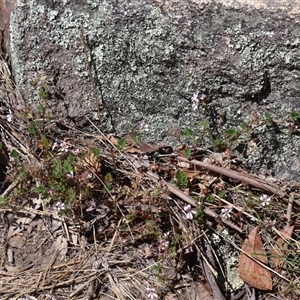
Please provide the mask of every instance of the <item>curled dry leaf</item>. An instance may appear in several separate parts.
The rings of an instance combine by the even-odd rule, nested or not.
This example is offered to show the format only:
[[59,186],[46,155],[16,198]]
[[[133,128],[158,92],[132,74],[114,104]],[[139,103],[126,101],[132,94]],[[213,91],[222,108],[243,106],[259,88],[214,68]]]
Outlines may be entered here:
[[272,290],[272,279],[270,271],[269,271],[254,260],[251,257],[265,264],[268,264],[266,253],[264,249],[263,244],[258,232],[260,227],[256,226],[250,233],[248,237],[245,241],[242,247],[243,252],[240,254],[239,261],[239,274],[242,279],[247,283],[253,287],[262,290]]

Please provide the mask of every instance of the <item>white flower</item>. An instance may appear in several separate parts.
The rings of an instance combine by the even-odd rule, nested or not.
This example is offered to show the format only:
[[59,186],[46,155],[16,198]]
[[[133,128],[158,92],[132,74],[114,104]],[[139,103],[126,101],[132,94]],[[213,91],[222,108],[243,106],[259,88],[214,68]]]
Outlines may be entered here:
[[265,194],[264,194],[260,197],[261,203],[262,206],[266,206],[270,204],[271,198],[269,197]]
[[229,219],[231,217],[232,209],[234,209],[230,206],[231,207],[223,208],[221,210],[221,217],[227,219]]
[[141,131],[147,131],[145,132],[149,131],[149,125],[144,123],[141,123],[140,128]]
[[66,176],[69,180],[70,179],[74,178],[74,173],[75,172],[71,171],[70,172],[66,174]]
[[192,210],[191,205],[189,204],[185,206],[184,205],[184,210],[186,213],[186,219],[194,220],[193,219],[193,214],[196,214],[196,212]]
[[7,121],[10,122],[12,121],[12,118],[13,116],[10,108],[9,110],[9,114],[7,115],[6,116]]
[[169,231],[165,233],[163,233],[163,238],[165,239],[169,239],[170,235],[170,232]]
[[153,288],[148,287],[146,288],[149,293],[148,293],[147,297],[152,300],[155,298],[158,298],[158,296],[155,292],[155,289]]
[[169,241],[165,240],[161,240],[160,243],[159,247],[161,251],[164,251],[168,249],[169,247]]
[[68,152],[69,150],[69,146],[67,142],[63,141],[60,145],[61,151],[64,152]]
[[73,155],[78,156],[81,152],[81,150],[80,149],[76,149],[72,151],[71,150],[72,154],[75,154]]
[[58,212],[65,209],[64,205],[65,204],[61,202],[57,202],[54,207],[53,209]]
[[57,142],[54,142],[51,149],[53,150],[58,146]]
[[198,92],[196,93],[194,93],[191,99],[192,103],[192,108],[194,111],[198,109],[199,101],[198,96]]
[[170,233],[169,231],[165,233],[163,233],[162,238],[159,243],[159,247],[160,251],[164,251],[168,250],[170,242],[169,241],[170,237]]
[[185,249],[185,254],[188,254],[194,252],[193,247],[192,245],[189,245],[183,249]]

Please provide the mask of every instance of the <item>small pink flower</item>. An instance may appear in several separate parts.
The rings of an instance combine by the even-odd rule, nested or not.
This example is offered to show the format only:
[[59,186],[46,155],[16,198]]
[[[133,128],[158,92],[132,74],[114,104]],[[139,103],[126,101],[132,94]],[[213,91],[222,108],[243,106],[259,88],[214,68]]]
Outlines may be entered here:
[[193,210],[192,209],[190,204],[189,204],[185,206],[184,205],[184,210],[186,213],[186,219],[194,220],[193,219],[193,214],[195,214],[197,213]]
[[148,132],[149,130],[149,125],[144,123],[141,123],[140,128],[141,131],[145,131]]
[[70,179],[74,178],[74,173],[72,170],[71,172],[66,174],[66,176],[69,180]]
[[7,165],[6,168],[6,174],[10,174],[13,173],[13,167],[11,165]]
[[192,103],[192,108],[194,111],[197,110],[199,105],[198,92],[196,93],[194,93],[191,99]]
[[269,197],[265,194],[260,197],[262,207],[263,206],[268,206],[270,204],[271,198]]
[[52,151],[56,149],[58,145],[57,142],[54,142],[51,149],[52,149]]
[[53,208],[54,210],[58,212],[65,209],[64,203],[60,202],[57,202]]
[[151,300],[152,300],[159,297],[158,296],[155,292],[155,289],[150,287],[148,287],[146,288],[148,293],[147,297]]
[[204,101],[206,99],[206,95],[205,94],[201,94],[200,99],[202,101]]
[[221,217],[227,219],[228,219],[232,216],[231,215],[233,208],[230,206],[226,208],[222,208],[221,211]]
[[67,142],[63,141],[60,145],[61,151],[64,152],[68,152],[69,150],[69,144]]
[[166,251],[169,247],[169,241],[165,240],[161,240],[159,246],[159,250],[162,251]]
[[163,238],[165,239],[169,239],[170,237],[170,232],[169,231],[165,233],[163,233]]
[[80,149],[76,149],[72,151],[71,150],[72,154],[75,154],[73,155],[78,156],[81,152],[81,150]]

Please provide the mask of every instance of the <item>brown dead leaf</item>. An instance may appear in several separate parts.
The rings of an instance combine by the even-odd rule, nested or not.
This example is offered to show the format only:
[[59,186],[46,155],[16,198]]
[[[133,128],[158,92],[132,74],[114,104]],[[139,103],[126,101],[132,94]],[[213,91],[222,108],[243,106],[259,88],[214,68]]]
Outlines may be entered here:
[[177,164],[178,167],[183,168],[189,169],[191,166],[191,164],[190,163],[178,161]]
[[277,268],[278,268],[282,267],[285,262],[285,255],[286,257],[284,245],[286,241],[290,240],[294,229],[295,225],[285,228],[279,235],[281,236],[277,239],[275,246],[274,244],[274,248],[270,250],[271,256],[271,260],[275,266]]
[[113,145],[117,146],[118,144],[118,139],[114,137],[109,137],[109,140]]
[[199,183],[198,185],[200,189],[200,194],[203,195],[207,195],[208,193],[208,189],[206,185],[202,183]]
[[145,245],[144,248],[144,257],[146,258],[150,258],[154,255],[153,254],[149,246],[147,245]]
[[18,235],[14,235],[14,236],[10,238],[8,243],[9,245],[10,246],[15,248],[20,249],[25,245],[26,241],[25,237]]
[[[257,225],[250,233],[248,237],[245,241],[242,247],[243,252],[240,254],[239,261],[239,274],[242,279],[247,283],[253,287],[262,290],[272,290],[272,279],[270,271],[265,268],[249,257],[254,258],[265,264],[268,264],[266,253],[264,249],[262,241],[259,235],[259,228]],[[246,256],[247,253],[250,257]]]
[[100,164],[98,157],[94,155],[96,154],[92,153],[88,153],[84,158],[82,165],[84,167],[88,167],[90,168],[96,173],[100,172],[101,168],[101,162]]

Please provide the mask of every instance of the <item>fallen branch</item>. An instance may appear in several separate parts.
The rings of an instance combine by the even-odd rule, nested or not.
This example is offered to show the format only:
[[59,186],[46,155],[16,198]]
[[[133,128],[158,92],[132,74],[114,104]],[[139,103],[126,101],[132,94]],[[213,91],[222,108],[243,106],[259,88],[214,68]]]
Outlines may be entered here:
[[184,162],[188,163],[193,164],[196,166],[215,172],[240,181],[243,182],[267,192],[270,193],[274,194],[278,196],[283,197],[285,196],[285,194],[278,186],[270,184],[270,183],[260,180],[249,175],[245,175],[229,169],[206,163],[196,160],[189,160],[181,156],[178,156],[177,159]]

